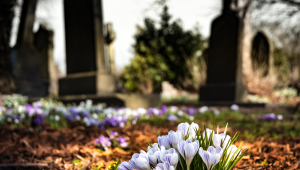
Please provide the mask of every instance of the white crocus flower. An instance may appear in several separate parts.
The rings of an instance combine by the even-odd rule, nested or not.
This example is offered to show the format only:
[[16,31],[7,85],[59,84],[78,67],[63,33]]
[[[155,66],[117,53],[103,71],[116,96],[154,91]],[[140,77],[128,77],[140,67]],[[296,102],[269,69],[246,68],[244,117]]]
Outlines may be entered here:
[[193,159],[199,148],[199,141],[197,140],[193,142],[192,142],[188,139],[185,141],[181,139],[178,144],[178,148],[179,152],[185,160],[187,165],[187,170],[191,169],[190,168],[190,165]]
[[139,154],[135,153],[132,157],[132,158],[129,162],[129,164],[131,164],[133,168],[133,169],[138,170],[151,170],[151,168],[149,162],[148,154],[144,151],[140,151],[142,152]]
[[133,166],[129,163],[125,161],[121,163],[117,168],[117,170],[132,170],[133,168]]
[[207,169],[209,170],[213,169],[215,165],[219,162],[221,157],[223,153],[223,151],[221,147],[217,147],[215,148],[212,146],[208,146],[210,147],[206,150],[208,151],[203,150],[202,146],[201,148],[200,146],[199,153],[199,154],[203,161],[206,165]]
[[161,163],[157,164],[156,168],[152,170],[175,170],[175,168],[174,167],[169,164],[171,163],[165,162],[163,163]]
[[174,148],[170,148],[169,150],[165,150],[165,149],[162,145],[161,150],[159,157],[159,158],[161,162],[167,162],[176,169],[177,164],[179,160],[178,154]]
[[154,147],[149,149],[148,147],[148,152],[147,152],[149,160],[149,163],[153,165],[154,166],[156,166],[159,161],[159,156],[161,151],[160,150],[158,147]]
[[229,142],[230,144],[230,137],[229,135],[225,135],[224,133],[220,134],[214,134],[213,137],[213,142],[215,147],[221,147],[221,143],[223,143],[222,147],[224,150]]
[[180,131],[178,129],[175,133],[172,129],[171,131],[169,131],[168,135],[169,137],[169,141],[173,148],[175,148],[178,152],[178,148],[177,145],[180,139],[182,139],[182,135]]
[[190,126],[189,129],[189,139],[192,140],[196,138],[196,132],[198,131],[199,127],[199,125],[193,122]]
[[227,153],[228,159],[226,163],[227,165],[229,163],[231,159],[233,159],[238,156],[240,156],[242,152],[241,153],[241,149],[238,148],[234,145],[232,145],[228,148]]
[[163,136],[158,136],[158,143],[161,148],[163,146],[167,149],[171,148],[170,147],[169,136],[167,135]]

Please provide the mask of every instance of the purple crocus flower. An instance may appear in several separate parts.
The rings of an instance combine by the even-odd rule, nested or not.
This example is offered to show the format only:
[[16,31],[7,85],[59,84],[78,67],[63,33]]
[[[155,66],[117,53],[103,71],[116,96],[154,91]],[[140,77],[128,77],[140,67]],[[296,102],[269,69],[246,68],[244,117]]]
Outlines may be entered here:
[[118,138],[119,144],[120,146],[124,148],[128,147],[128,142],[126,142],[126,138],[124,137],[120,137]]
[[90,115],[91,114],[87,111],[86,111],[82,113],[82,116],[85,117],[89,117]]
[[105,149],[103,150],[108,150],[108,147],[111,147],[111,143],[108,137],[106,137],[102,135],[97,139],[93,141],[97,144],[99,144]]
[[192,115],[196,113],[198,111],[196,110],[197,109],[191,108],[187,110],[187,114],[190,115]]
[[37,115],[34,119],[34,123],[39,126],[43,123],[43,121],[42,117],[38,116]]
[[76,117],[80,112],[80,110],[79,109],[75,107],[72,107],[68,110]]
[[165,105],[163,105],[161,109],[161,113],[163,114],[167,112],[167,106]]
[[153,108],[149,108],[148,111],[148,115],[151,116],[154,112],[153,113]]
[[220,111],[218,110],[214,110],[214,114],[217,115],[221,114],[220,113]]
[[177,117],[175,115],[171,114],[169,114],[167,118],[169,122],[170,121],[176,121],[177,119]]
[[118,133],[113,131],[110,131],[110,139],[113,139],[118,136]]

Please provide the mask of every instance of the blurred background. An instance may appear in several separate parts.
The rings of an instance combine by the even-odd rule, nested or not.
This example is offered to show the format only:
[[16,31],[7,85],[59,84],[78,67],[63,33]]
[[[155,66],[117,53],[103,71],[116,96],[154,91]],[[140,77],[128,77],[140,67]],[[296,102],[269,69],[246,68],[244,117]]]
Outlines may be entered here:
[[275,94],[286,92],[296,94],[293,99],[284,99],[286,103],[294,105],[298,102],[300,72],[299,67],[300,40],[299,17],[299,1],[267,0],[222,0],[213,1],[203,0],[189,0],[184,2],[177,0],[130,0],[126,1],[114,0],[93,1],[85,3],[78,1],[72,3],[67,0],[16,0],[12,1],[3,1],[1,21],[7,24],[2,24],[1,33],[2,38],[6,40],[1,43],[2,56],[0,77],[2,94],[19,93],[28,96],[34,100],[41,97],[52,97],[63,100],[74,101],[87,98],[104,99],[116,98],[122,100],[129,97],[123,94],[159,95],[163,102],[179,101],[204,102],[233,102],[276,103],[281,102]]

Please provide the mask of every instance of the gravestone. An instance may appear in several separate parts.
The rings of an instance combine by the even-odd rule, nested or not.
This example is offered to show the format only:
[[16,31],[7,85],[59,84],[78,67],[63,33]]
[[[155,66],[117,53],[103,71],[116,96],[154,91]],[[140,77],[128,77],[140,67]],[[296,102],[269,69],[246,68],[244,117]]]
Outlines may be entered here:
[[97,94],[112,93],[116,90],[115,79],[109,72],[105,65],[104,44],[105,40],[103,34],[103,26],[102,7],[101,0],[64,0],[65,31],[66,41],[66,52],[67,76],[64,78],[59,80],[59,96],[70,95]]
[[258,72],[262,75],[259,76],[265,77],[272,73],[274,68],[273,50],[274,52],[272,42],[269,40],[265,34],[261,32],[257,32],[256,36],[253,39],[252,46],[252,50],[251,55],[252,65],[254,72]]
[[211,29],[211,33],[207,63],[207,80],[206,85],[200,87],[200,101],[207,102],[218,102],[222,101],[229,102],[242,102],[246,101],[247,91],[242,82],[243,78],[243,59],[250,57],[251,45],[251,32],[250,17],[252,0],[223,0],[223,8],[221,16],[220,16],[213,21]]
[[115,58],[114,53],[114,42],[113,42],[116,37],[116,34],[114,30],[113,31],[113,27],[112,23],[107,23],[106,26],[106,32],[107,30],[106,38],[106,42],[108,47],[109,63],[109,69],[111,74],[114,75],[116,74],[115,65],[115,61],[114,63]]
[[25,0],[23,1],[21,17],[18,31],[17,42],[14,48],[12,49],[11,56],[13,71],[15,77],[17,92],[18,93],[32,97],[42,97],[46,96],[48,92],[48,88],[46,84],[41,81],[41,77],[40,73],[41,67],[40,62],[41,56],[39,52],[34,45],[33,25],[34,23],[37,0]]
[[53,53],[53,31],[47,29],[44,25],[40,25],[39,30],[35,33],[34,38],[34,44],[36,48],[40,53],[41,57],[40,70],[41,81],[48,86],[48,91],[49,95],[53,96],[57,96],[58,94],[58,76],[56,72],[56,67],[54,62]]

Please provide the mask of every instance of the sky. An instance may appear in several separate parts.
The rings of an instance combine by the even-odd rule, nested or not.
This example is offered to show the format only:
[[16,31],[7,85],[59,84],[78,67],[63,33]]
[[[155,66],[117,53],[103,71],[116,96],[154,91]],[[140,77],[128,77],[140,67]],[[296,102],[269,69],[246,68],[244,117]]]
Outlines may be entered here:
[[[130,60],[133,56],[133,51],[132,46],[135,42],[133,37],[136,31],[136,25],[143,25],[143,18],[148,17],[158,20],[158,16],[161,11],[158,6],[153,5],[154,0],[102,0],[103,6],[104,23],[110,22],[112,23],[117,36],[114,42],[115,52],[115,64],[118,71],[122,70],[124,66],[130,63]],[[213,19],[220,15],[221,9],[221,0],[169,0],[167,3],[170,13],[173,17],[173,19],[181,19],[184,29],[193,29],[197,24],[200,28],[200,32],[206,37],[209,37],[211,23]],[[41,23],[54,31],[54,59],[63,74],[66,72],[65,57],[64,19],[63,14],[63,0],[43,0],[38,3],[36,14],[36,18],[34,26],[34,31],[36,31]],[[16,16],[13,23],[11,46],[15,45],[19,21],[20,11],[20,5],[16,8]],[[18,1],[21,5],[22,0]]]

